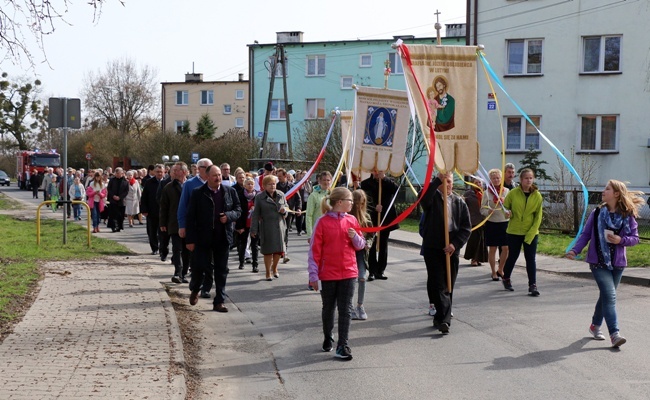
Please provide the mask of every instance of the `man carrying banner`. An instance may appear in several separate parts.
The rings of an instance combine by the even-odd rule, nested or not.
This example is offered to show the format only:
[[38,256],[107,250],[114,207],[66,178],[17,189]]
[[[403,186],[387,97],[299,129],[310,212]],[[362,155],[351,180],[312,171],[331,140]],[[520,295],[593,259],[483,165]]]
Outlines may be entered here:
[[[386,177],[384,171],[375,171],[370,177],[362,181],[360,187],[367,194],[371,220],[375,226],[384,226],[390,224],[397,216],[394,206],[388,208],[398,190],[398,186]],[[389,228],[381,231],[376,235],[369,253],[369,274],[368,281],[372,281],[376,279],[384,280],[388,279],[384,272],[387,266],[387,255],[389,232],[399,228],[398,224]]]
[[[422,251],[427,270],[427,292],[430,304],[434,304],[436,311],[433,322],[433,327],[438,329],[444,335],[448,334],[451,321],[452,305],[452,293],[458,271],[460,250],[468,240],[471,232],[471,225],[468,207],[461,197],[452,192],[453,184],[453,174],[449,172],[445,174],[440,173],[431,183],[427,191],[423,194],[420,203],[424,211]],[[444,203],[447,203],[448,213],[447,217],[449,238],[449,244],[446,246],[445,233]],[[447,254],[450,258],[451,292],[447,286]],[[447,192],[445,201],[443,192]]]

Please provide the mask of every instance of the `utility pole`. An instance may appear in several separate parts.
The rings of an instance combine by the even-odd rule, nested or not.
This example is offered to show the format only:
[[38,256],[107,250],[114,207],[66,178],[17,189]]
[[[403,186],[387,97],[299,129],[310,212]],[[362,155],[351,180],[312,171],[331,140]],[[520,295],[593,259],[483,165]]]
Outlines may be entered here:
[[[260,147],[259,158],[263,158],[264,149],[266,145],[268,137],[268,132],[275,80],[278,66],[278,63],[282,64],[283,91],[283,95],[285,107],[285,118],[287,133],[287,138],[288,154],[289,158],[293,159],[290,121],[291,107],[288,101],[286,74],[286,59],[284,47],[281,43],[276,46],[276,51],[271,62],[271,75],[270,84],[264,128],[261,149]],[[278,112],[280,112],[279,104],[278,106]]]
[[265,146],[267,141],[272,101],[273,97],[273,92],[277,67],[278,59],[278,54],[280,48],[276,47],[276,51],[271,62],[270,81],[270,85],[265,119],[262,142],[259,154],[259,158],[262,159]]
[[292,105],[288,103],[287,85],[286,76],[286,59],[284,45],[280,45],[281,55],[282,72],[283,84],[283,90],[285,106],[285,110],[287,135],[287,139],[288,153],[289,159],[293,160],[292,145],[291,133],[290,120],[290,115],[292,111]]

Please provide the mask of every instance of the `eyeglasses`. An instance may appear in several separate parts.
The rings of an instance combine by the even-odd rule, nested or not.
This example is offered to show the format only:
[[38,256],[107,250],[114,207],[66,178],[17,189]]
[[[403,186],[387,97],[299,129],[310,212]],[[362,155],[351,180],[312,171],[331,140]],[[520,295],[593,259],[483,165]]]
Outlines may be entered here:
[[207,166],[205,166],[201,165],[203,166],[198,166],[199,170],[201,168],[207,168]]
[[339,201],[348,201],[353,202],[353,199],[342,199]]

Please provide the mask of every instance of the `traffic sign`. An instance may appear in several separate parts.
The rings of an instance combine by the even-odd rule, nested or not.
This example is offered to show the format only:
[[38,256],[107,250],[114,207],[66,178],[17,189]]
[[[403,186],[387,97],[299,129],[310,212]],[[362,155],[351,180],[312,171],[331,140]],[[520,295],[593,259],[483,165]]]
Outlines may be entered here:
[[199,153],[191,153],[191,157],[192,163],[197,163],[199,159]]
[[87,153],[85,156],[85,157],[87,160],[91,160],[92,158],[92,157],[91,153]]

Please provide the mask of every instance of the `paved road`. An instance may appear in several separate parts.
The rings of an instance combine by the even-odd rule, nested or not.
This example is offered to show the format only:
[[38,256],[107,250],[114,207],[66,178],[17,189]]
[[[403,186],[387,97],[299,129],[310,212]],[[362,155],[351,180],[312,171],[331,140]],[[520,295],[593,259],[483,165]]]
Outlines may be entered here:
[[[629,340],[620,350],[610,349],[608,342],[592,341],[586,332],[598,293],[592,280],[540,272],[538,278],[540,298],[526,296],[525,273],[518,267],[513,277],[516,292],[505,292],[500,284],[489,279],[489,267],[470,267],[462,264],[455,293],[454,318],[449,336],[442,336],[433,330],[427,312],[424,263],[414,248],[391,246],[388,272],[389,280],[369,282],[366,297],[367,321],[353,321],[350,338],[354,359],[346,363],[333,358],[333,353],[321,353],[320,295],[306,290],[306,241],[293,235],[290,240],[290,264],[280,266],[280,278],[271,282],[262,281],[263,275],[238,270],[233,258],[228,284],[231,312],[224,314],[211,312],[211,301],[202,299],[192,310],[200,322],[203,358],[198,369],[203,379],[197,398],[256,399],[420,399],[436,398],[457,399],[576,399],[595,398],[650,399],[650,337],[647,333],[649,288],[623,284],[619,290],[619,315],[621,331]],[[137,227],[118,234],[101,233],[147,253],[144,229]],[[155,272],[149,275],[154,282],[170,282],[160,262],[149,256]],[[187,296],[186,285],[177,285],[179,292]]]

